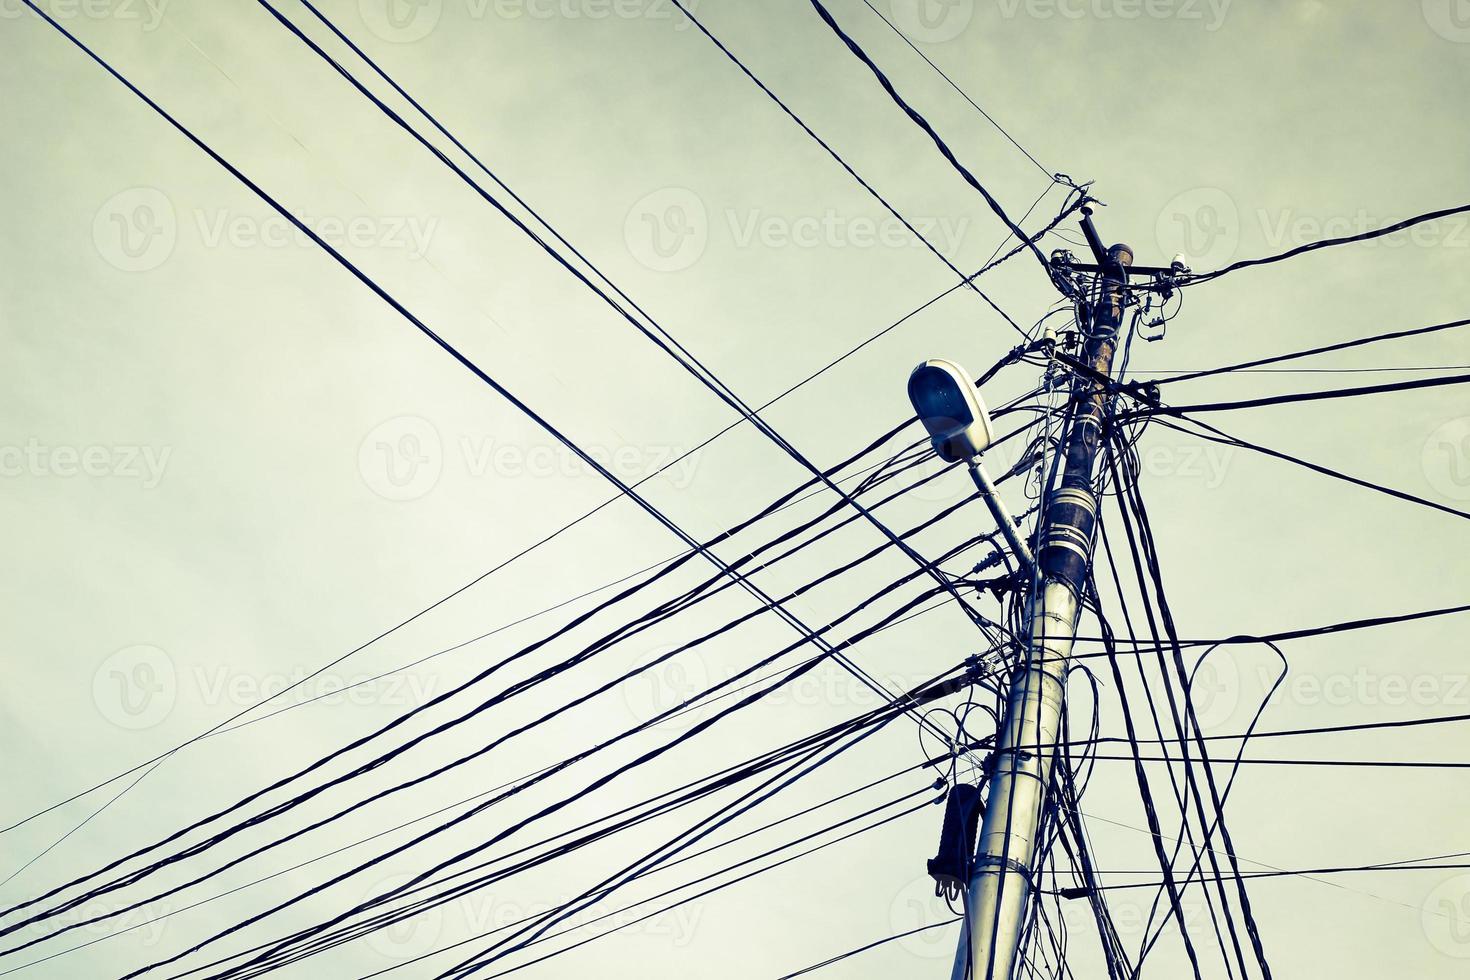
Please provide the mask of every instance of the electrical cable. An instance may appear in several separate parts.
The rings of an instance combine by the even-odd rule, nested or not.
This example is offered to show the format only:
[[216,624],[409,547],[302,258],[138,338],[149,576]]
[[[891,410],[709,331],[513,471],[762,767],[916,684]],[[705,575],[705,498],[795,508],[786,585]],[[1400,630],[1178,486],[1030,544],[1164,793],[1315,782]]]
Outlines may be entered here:
[[1162,405],[1138,409],[1125,415],[1124,419],[1145,416],[1192,416],[1197,414],[1247,409],[1297,403],[1310,402],[1441,387],[1470,383],[1470,373],[1444,377],[1420,378],[1374,385],[1305,392],[1293,392],[1242,400],[1180,405]]
[[[736,712],[809,671],[824,660],[824,655],[796,667],[775,683],[711,717],[703,720],[662,746],[643,753],[571,794],[500,830],[484,841],[455,854],[416,874],[407,882],[367,902],[359,904],[289,938],[293,940],[325,931],[367,908],[382,904],[418,885],[452,865],[460,863],[506,839],[519,830],[560,810],[573,801],[585,799],[587,795],[632,769],[644,765],[678,745],[695,737],[725,717]],[[216,934],[186,950],[129,974],[128,978],[135,977],[161,966],[170,964],[301,900],[404,851],[418,842],[472,817],[496,801],[492,800],[480,804],[475,808],[409,843],[398,847],[328,881]],[[284,940],[236,969],[244,968],[275,954],[288,940]],[[918,599],[892,613],[877,625],[891,621],[916,604]],[[843,642],[846,647],[861,639],[861,632]],[[930,590],[924,597],[932,596],[936,590]],[[945,685],[939,684],[935,690],[943,690]],[[564,769],[569,762],[557,766]],[[892,716],[901,713],[901,706]]]
[[[955,154],[924,117],[906,102],[883,72],[861,46],[843,30],[820,0],[810,0],[812,6],[822,20],[847,47],[873,74],[885,91],[907,116],[929,136],[939,151],[970,187],[980,194],[992,211],[1019,240],[1025,240],[1026,236],[1007,214],[1002,206],[975,176],[959,160]],[[1051,265],[1033,243],[1029,249],[1046,272],[1049,281],[1065,294],[1067,290],[1058,279]]]
[[[1219,367],[1182,373],[1173,377],[1150,379],[1151,384],[1169,384],[1223,374],[1247,370],[1264,366],[1358,347],[1386,341],[1429,334],[1470,325],[1470,319],[1462,319],[1428,326],[1385,333],[1317,347],[1305,350],[1270,356]],[[1335,369],[1340,370],[1411,370],[1406,368],[1390,368],[1380,369],[1366,368],[1362,369]]]
[[[386,895],[390,897],[506,839],[523,828],[558,811],[613,781],[625,772],[648,763],[809,671],[827,659],[826,653],[794,668],[778,681],[741,699],[731,706],[697,723],[687,731],[659,747],[642,753],[574,793],[514,822],[479,844],[439,862]],[[338,875],[324,883],[275,905],[217,933],[170,957],[133,971],[126,980],[174,962],[344,880],[385,861],[429,838],[471,819],[506,796],[521,792],[530,782],[486,801],[410,841]],[[841,645],[849,647],[936,594],[937,590],[929,590],[899,607],[874,626],[851,635]],[[553,772],[558,772],[577,761],[617,743],[662,717],[657,717],[559,763]],[[792,646],[760,661],[715,687],[729,685],[803,643],[799,641]],[[357,911],[351,908],[318,927],[329,928]]]
[[1049,177],[1052,183],[1058,182],[1057,176],[1038,161],[1034,155],[1023,146],[982,107],[916,45],[891,19],[868,0],[863,0],[864,5],[877,16],[916,54],[941,77],[1037,168],[1040,172]]
[[[419,330],[489,386],[544,428],[591,467],[613,483],[654,517],[696,549],[700,546],[679,528],[526,405],[412,314],[380,286],[234,166],[216,152],[53,18],[29,0],[27,6],[65,38],[116,79],[178,131],[262,199]],[[776,611],[814,641],[816,637],[777,606]],[[746,588],[760,599],[763,593],[734,572]],[[725,567],[709,550],[701,549],[702,553],[719,567]]]
[[1162,426],[1219,444],[1240,448],[1294,464],[1322,475],[1429,509],[1464,519],[1470,519],[1470,513],[1426,498],[1358,477],[1315,463],[1298,456],[1251,442],[1227,433],[1215,426],[1190,417],[1188,422],[1206,431],[1199,432],[1165,420],[1158,420]]
[[[452,160],[274,7],[270,0],[257,0],[281,25],[341,75],[354,88],[432,154],[584,286],[735,411],[825,485],[950,593],[959,608],[984,632],[985,626],[957,590],[933,568],[932,564],[838,486],[819,467],[798,450],[686,348],[572,245],[539,214],[521,199],[516,198],[542,226],[582,260],[616,294],[641,315],[647,326],[623,307],[501,203]],[[810,630],[790,613],[783,616],[795,628],[809,634]],[[302,4],[330,25],[309,0],[301,0]],[[745,586],[769,605],[769,598],[755,592],[753,586]],[[362,52],[353,45],[353,50],[362,58]],[[496,183],[505,186],[497,177]]]
[[1470,211],[1470,204],[1457,207],[1424,213],[1389,225],[1358,234],[1327,239],[1308,243],[1271,256],[1238,261],[1217,271],[1199,274],[1188,274],[1174,280],[1176,286],[1191,286],[1214,280],[1241,269],[1277,263],[1312,251],[1380,238],[1419,224],[1437,220]]
[[[666,913],[674,908],[745,881],[758,875],[778,868],[830,846],[850,840],[862,834],[882,827],[932,806],[931,802],[926,802],[871,824],[843,836],[808,849],[799,853],[683,899],[679,902],[662,908],[553,953],[536,958],[512,968],[488,975],[492,978],[503,976],[575,949],[627,927]],[[607,915],[616,915],[636,906],[628,906]],[[547,938],[553,938],[574,930],[568,929]],[[722,870],[726,873],[742,865],[735,865]],[[774,850],[760,856],[769,856]]]
[[[711,43],[857,182],[948,268],[960,278],[959,287],[968,288],[978,296],[1016,331],[1025,335],[1019,325],[967,277],[841,156],[743,63],[725,44],[712,34],[704,24],[682,0],[670,0]],[[1009,225],[1013,234],[1027,249],[1035,250],[1034,240],[1023,233],[1016,234],[1015,225]],[[1079,200],[1074,207],[1080,207],[1084,201]]]

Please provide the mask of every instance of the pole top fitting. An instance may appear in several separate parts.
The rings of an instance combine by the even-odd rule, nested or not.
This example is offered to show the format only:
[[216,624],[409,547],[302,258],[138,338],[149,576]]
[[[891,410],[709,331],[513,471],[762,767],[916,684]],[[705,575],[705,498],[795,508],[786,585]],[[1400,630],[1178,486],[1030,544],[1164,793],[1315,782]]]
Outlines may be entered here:
[[1112,246],[1108,251],[1109,258],[1114,261],[1126,267],[1131,266],[1134,260],[1134,253],[1130,245],[1119,243]]

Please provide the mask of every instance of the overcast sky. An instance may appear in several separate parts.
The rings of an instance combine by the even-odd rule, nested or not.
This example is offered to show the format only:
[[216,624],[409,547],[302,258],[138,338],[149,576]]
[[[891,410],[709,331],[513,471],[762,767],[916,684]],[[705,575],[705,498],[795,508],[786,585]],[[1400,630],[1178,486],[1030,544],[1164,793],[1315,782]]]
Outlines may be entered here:
[[[7,824],[184,741],[375,636],[608,498],[609,486],[432,344],[16,0],[0,0],[0,183],[7,233],[0,237],[0,491],[9,557],[0,569],[5,639],[0,729]],[[1038,169],[858,0],[831,0],[835,14],[1016,219],[1059,171],[1095,183],[1101,233],[1156,264],[1181,251],[1197,271],[1467,201],[1470,12],[1460,0],[874,0],[1041,164]],[[761,404],[953,284],[954,276],[664,0],[319,0],[319,6],[549,221],[747,401]],[[632,481],[726,426],[734,415],[404,134],[251,0],[48,0],[56,17],[520,397]],[[1285,629],[1464,602],[1469,538],[1464,521],[1154,427],[1143,439],[1143,483],[1180,632],[1199,637]],[[935,807],[525,971],[527,976],[774,976],[947,914],[925,873],[942,812]],[[1163,341],[1134,347],[1135,372],[1192,369],[1465,316],[1470,224],[1462,216],[1375,244],[1334,249],[1192,289]],[[188,747],[0,890],[8,905],[153,840],[368,732],[561,624],[585,600],[383,680]],[[980,267],[1006,230],[804,1],[699,0],[697,16],[960,269]],[[1256,766],[1242,772],[1229,803],[1230,829],[1246,867],[1304,868],[1393,861],[1469,850],[1459,772]],[[1261,881],[1250,892],[1277,976],[1459,978],[1470,961],[1470,874],[1453,870]],[[768,616],[469,765],[179,895],[162,912],[280,870],[540,768],[786,645],[796,634]],[[1454,507],[1470,503],[1470,414],[1457,387],[1237,413],[1220,420],[1231,433]],[[600,587],[680,551],[678,539],[624,500],[282,700],[327,693]],[[1470,711],[1463,624],[1447,619],[1289,644],[1290,675],[1262,724],[1287,729]],[[832,465],[908,416],[902,383],[915,362],[942,355],[981,371],[1018,340],[974,295],[956,292],[769,410],[768,421],[817,464]],[[564,899],[688,823],[687,812],[291,969],[286,977],[355,976],[383,969]],[[554,832],[872,707],[873,696],[828,664],[799,688],[743,713],[550,821]],[[293,827],[453,758],[750,607],[735,590],[308,806]],[[647,484],[649,499],[697,538],[715,534],[805,479],[799,465],[742,427]],[[19,973],[19,977],[112,976],[169,954],[407,837],[400,832],[221,900],[135,929]],[[385,890],[603,773],[632,750],[613,752],[244,934],[240,949]],[[948,607],[873,637],[853,656],[897,689],[958,663],[982,642],[959,612]],[[913,764],[934,748],[902,720],[730,828],[744,831]],[[1102,761],[1084,803],[1099,869],[1146,872],[1153,860],[1130,766]],[[1470,738],[1447,726],[1261,743],[1259,756],[1464,760]],[[914,774],[629,889],[610,909],[923,787]],[[1218,733],[1243,729],[1275,669],[1269,654],[1244,648],[1211,662],[1200,715]],[[945,977],[955,935],[943,928],[832,966],[831,977]],[[1253,373],[1179,385],[1183,403],[1417,376]],[[1465,337],[1452,331],[1313,361],[1349,368],[1470,364]],[[128,784],[123,781],[0,837],[0,875],[8,876]],[[778,596],[882,540],[857,524],[755,580]],[[792,605],[804,622],[821,625],[911,566],[891,554]],[[1057,298],[1033,262],[1020,256],[981,281],[997,304],[1030,326]],[[964,473],[949,473],[883,515],[906,529],[969,492]],[[1094,925],[1079,902],[1066,917],[1077,976],[1099,976]],[[932,555],[985,528],[988,516],[972,507],[915,540]],[[1121,892],[1114,909],[1125,944],[1140,945],[1147,892]],[[7,968],[109,933],[96,925],[0,962]],[[1155,976],[1183,976],[1183,949],[1168,936],[1150,961]],[[993,404],[1036,384],[1023,365],[985,388]],[[331,39],[295,0],[278,6],[324,44]],[[457,960],[452,953],[389,975],[429,977]],[[1102,733],[1122,734],[1116,697],[1103,691]],[[706,574],[694,564],[628,615]],[[1037,228],[1063,204],[1056,188],[1025,223]],[[1202,940],[1209,924],[1196,889],[1187,905]],[[561,642],[507,680],[576,650]],[[640,750],[679,730],[678,722],[641,737]]]

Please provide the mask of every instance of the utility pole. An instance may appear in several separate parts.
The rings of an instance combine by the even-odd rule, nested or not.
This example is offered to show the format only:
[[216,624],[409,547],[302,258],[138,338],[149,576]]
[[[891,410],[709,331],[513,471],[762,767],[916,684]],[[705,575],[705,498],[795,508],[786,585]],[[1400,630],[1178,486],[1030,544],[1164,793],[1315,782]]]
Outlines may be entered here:
[[1166,270],[1131,270],[1134,255],[1127,245],[1104,247],[1092,222],[1091,209],[1083,207],[1082,228],[1097,265],[1069,267],[1100,274],[1099,289],[1083,312],[1081,364],[1071,388],[1071,422],[1057,483],[1048,493],[1038,540],[1037,564],[1028,601],[1026,657],[1012,681],[1000,740],[993,757],[989,794],[968,887],[967,916],[951,980],[1014,980],[1015,964],[1037,873],[1038,841],[1061,730],[1066,674],[1091,557],[1098,504],[1092,485],[1111,395],[1103,379],[1110,378],[1124,312],[1129,272],[1157,274]]

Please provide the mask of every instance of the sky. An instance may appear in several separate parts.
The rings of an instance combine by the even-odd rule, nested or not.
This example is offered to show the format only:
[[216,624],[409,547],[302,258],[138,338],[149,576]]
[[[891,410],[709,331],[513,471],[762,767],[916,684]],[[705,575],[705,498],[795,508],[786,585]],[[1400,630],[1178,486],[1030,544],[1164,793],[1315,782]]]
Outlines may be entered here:
[[[0,182],[8,233],[0,237],[0,511],[10,532],[0,580],[5,642],[0,721],[6,825],[187,741],[368,641],[610,498],[611,486],[436,346],[16,0],[0,0]],[[1100,233],[1155,265],[1180,252],[1197,272],[1467,202],[1470,11],[1462,0],[874,0],[874,4],[1039,163],[1029,159],[860,0],[827,5],[1013,217],[1035,230],[1063,205],[1051,172],[1094,183]],[[955,284],[955,276],[665,0],[321,0],[318,6],[518,194],[747,402],[760,405]],[[614,313],[251,0],[48,0],[43,7],[490,374],[628,482],[643,478],[731,423],[734,413]],[[590,606],[584,595],[681,552],[682,542],[625,499],[605,509],[222,733],[188,746],[38,859],[129,782],[118,782],[0,836],[0,896],[9,906],[159,838],[425,703]],[[1468,531],[1461,519],[1152,426],[1141,443],[1142,481],[1176,618],[1189,637],[1266,632],[1463,603]],[[1,959],[5,969],[90,941],[17,977],[114,976],[168,955],[408,837],[404,829],[337,855],[327,853],[533,771],[635,723],[793,641],[794,631],[766,615],[471,762],[153,905]],[[525,970],[525,976],[775,976],[948,915],[926,875],[942,812],[933,807]],[[1470,224],[1462,215],[1378,242],[1326,250],[1191,288],[1162,341],[1134,345],[1135,375],[1197,369],[1465,316]],[[708,29],[959,269],[979,268],[1007,230],[804,2],[702,0],[691,7]],[[1244,766],[1228,801],[1233,842],[1246,867],[1326,868],[1468,851],[1457,771]],[[1277,976],[1452,978],[1470,963],[1470,871],[1448,870],[1259,881],[1250,895]],[[1235,412],[1219,421],[1231,433],[1457,509],[1470,502],[1470,414],[1457,387]],[[1461,623],[1449,618],[1295,642],[1263,727],[1298,728],[1470,712]],[[937,355],[983,371],[1019,338],[978,296],[950,294],[761,414],[815,464],[834,465],[910,415],[902,385],[913,364]],[[283,976],[434,976],[457,958],[406,961],[564,899],[682,828],[681,815],[281,971]],[[877,697],[830,664],[546,822],[556,832],[875,706]],[[734,589],[301,808],[292,827],[458,757],[753,607]],[[804,481],[806,471],[746,424],[646,483],[647,499],[696,538],[713,536]],[[250,929],[220,951],[252,945],[398,885],[683,729],[681,718]],[[915,764],[936,748],[902,719],[728,828],[746,831]],[[952,606],[873,636],[852,656],[896,691],[955,665],[984,642]],[[1083,803],[1098,867],[1122,880],[1153,863],[1131,766],[1101,760]],[[1262,757],[1464,760],[1470,740],[1449,725],[1253,745]],[[933,774],[911,774],[629,888],[630,901],[912,792],[918,801]],[[1278,668],[1271,653],[1251,646],[1207,660],[1196,702],[1210,732],[1242,731]],[[946,976],[956,932],[946,926],[831,966],[830,977]],[[1244,373],[1180,384],[1171,398],[1197,403],[1422,375]],[[1463,334],[1450,331],[1318,358],[1319,368],[1470,364]],[[790,604],[804,623],[823,624],[913,566],[892,552]],[[753,579],[777,596],[883,540],[860,522]],[[1057,301],[1036,263],[1021,255],[979,281],[994,302],[1027,327]],[[970,492],[964,473],[950,472],[883,509],[885,523],[908,529]],[[1102,976],[1091,917],[1075,902],[1065,916],[1076,975]],[[914,539],[932,555],[989,526],[972,506]],[[1113,910],[1126,944],[1142,943],[1147,892],[1119,892]],[[280,0],[281,12],[367,78],[298,0]],[[993,406],[1034,387],[1035,369],[1018,365],[981,392]],[[1183,976],[1183,947],[1167,935],[1148,963],[1157,976]],[[187,912],[186,905],[312,858],[317,862]],[[334,691],[495,630],[491,636],[341,694]],[[1097,707],[1104,736],[1123,729],[1106,677]],[[217,849],[230,859],[271,838],[259,830]],[[819,496],[774,519],[787,528],[827,503]],[[657,598],[708,574],[690,563]],[[550,661],[543,654],[503,671],[519,680]],[[1088,689],[1074,683],[1074,718],[1088,718]],[[1198,890],[1185,910],[1209,931]]]

